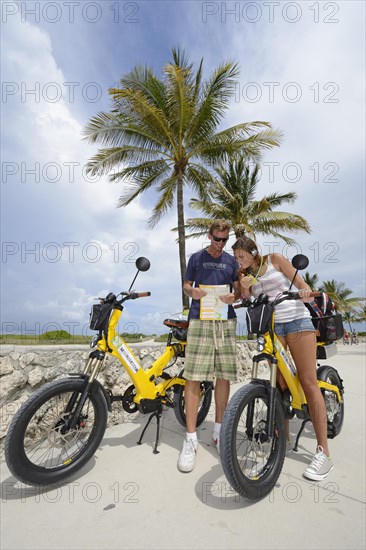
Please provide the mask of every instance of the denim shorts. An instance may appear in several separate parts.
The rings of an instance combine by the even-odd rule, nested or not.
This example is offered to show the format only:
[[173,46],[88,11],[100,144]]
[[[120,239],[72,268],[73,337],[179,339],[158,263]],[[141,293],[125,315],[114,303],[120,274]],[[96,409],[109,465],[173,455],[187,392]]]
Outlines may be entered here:
[[308,331],[316,332],[313,324],[311,318],[303,318],[287,322],[283,322],[275,323],[274,327],[275,331],[278,336],[286,336],[289,334]]

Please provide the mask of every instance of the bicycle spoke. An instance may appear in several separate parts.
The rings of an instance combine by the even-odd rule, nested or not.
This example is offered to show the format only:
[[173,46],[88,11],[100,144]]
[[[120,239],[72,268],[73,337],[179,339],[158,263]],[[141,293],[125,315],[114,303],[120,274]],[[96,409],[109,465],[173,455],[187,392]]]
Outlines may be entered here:
[[92,404],[89,399],[85,405],[81,416],[85,425],[80,423],[72,430],[67,430],[67,420],[70,414],[69,412],[65,413],[66,407],[70,399],[70,393],[56,396],[37,411],[28,424],[25,434],[25,453],[31,462],[45,468],[54,468],[70,461],[77,456],[87,443],[90,434],[93,428],[94,422],[94,413]]
[[[272,451],[273,443],[273,437],[266,441],[265,434],[267,411],[267,404],[261,399],[257,399],[249,406],[245,407],[238,422],[238,428],[236,433],[235,444],[237,458],[239,467],[243,474],[249,478],[255,478],[265,470],[267,463]],[[250,416],[251,422],[247,421],[250,408]]]

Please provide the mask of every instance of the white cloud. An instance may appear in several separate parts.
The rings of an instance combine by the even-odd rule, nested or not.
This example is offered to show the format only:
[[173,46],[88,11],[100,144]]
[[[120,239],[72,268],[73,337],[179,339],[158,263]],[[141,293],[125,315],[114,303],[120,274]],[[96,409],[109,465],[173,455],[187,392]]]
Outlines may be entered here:
[[[176,214],[172,210],[151,232],[145,228],[152,209],[145,197],[124,209],[115,208],[121,192],[121,184],[111,184],[106,177],[96,182],[87,181],[81,169],[97,148],[81,141],[84,122],[75,103],[68,102],[68,91],[64,84],[69,67],[54,56],[52,35],[57,36],[57,25],[49,26],[49,33],[30,22],[21,23],[19,17],[11,16],[3,27],[3,40],[8,44],[2,55],[2,69],[8,95],[3,105],[4,122],[3,155],[7,170],[3,184],[5,250],[8,254],[3,268],[4,292],[13,299],[4,299],[3,321],[29,322],[65,321],[86,323],[92,298],[110,290],[119,291],[128,287],[135,273],[134,260],[141,255],[151,259],[151,270],[138,276],[135,289],[153,291],[149,299],[134,302],[124,313],[125,322],[136,321],[145,331],[160,332],[162,318],[180,311],[181,295],[178,250],[171,228],[176,225]],[[168,35],[178,33],[193,62],[204,56],[207,74],[223,60],[238,60],[241,66],[240,101],[233,102],[225,120],[225,126],[255,119],[269,120],[286,132],[283,146],[265,155],[264,162],[276,162],[274,182],[270,181],[268,163],[263,172],[259,192],[296,190],[299,200],[290,208],[308,219],[313,229],[312,236],[296,236],[303,250],[313,262],[308,269],[318,272],[324,279],[337,278],[362,295],[363,260],[359,259],[360,234],[364,226],[363,167],[361,159],[364,148],[363,67],[363,3],[341,3],[338,24],[314,23],[310,17],[314,15],[307,7],[300,22],[292,25],[282,19],[271,24],[263,18],[256,26],[241,20],[237,25],[228,15],[226,24],[217,15],[202,24],[202,6],[192,2],[188,5],[183,27],[177,19],[170,20]],[[258,83],[263,97],[256,103],[245,101],[246,86],[249,81]],[[303,94],[298,102],[285,101],[282,93],[294,94],[297,89],[291,82],[297,83]],[[331,249],[325,246],[330,243],[338,244],[337,263],[326,263]],[[187,240],[187,256],[202,247],[204,240]],[[288,163],[298,164],[303,172],[299,181],[292,182],[293,170]],[[89,42],[78,55],[92,56],[96,45]],[[117,52],[129,53],[128,45],[119,34]],[[338,165],[337,183],[326,182],[334,167],[330,163]],[[164,4],[156,4],[153,11],[156,25],[162,26],[158,11]],[[149,26],[145,23],[135,27],[136,41]],[[134,52],[136,58],[144,61],[147,52]],[[269,101],[270,86],[266,83],[273,83],[274,102]],[[332,92],[339,103],[325,102]],[[173,44],[161,44],[168,56]],[[75,25],[69,28],[70,33],[80,33],[81,29]],[[112,58],[108,60],[115,69],[120,60]],[[60,90],[64,96],[51,100]],[[86,36],[82,34],[77,39],[79,45]],[[186,190],[186,199],[192,196],[191,190]],[[319,173],[319,183],[315,181],[316,169]],[[148,53],[154,58],[155,50]]]

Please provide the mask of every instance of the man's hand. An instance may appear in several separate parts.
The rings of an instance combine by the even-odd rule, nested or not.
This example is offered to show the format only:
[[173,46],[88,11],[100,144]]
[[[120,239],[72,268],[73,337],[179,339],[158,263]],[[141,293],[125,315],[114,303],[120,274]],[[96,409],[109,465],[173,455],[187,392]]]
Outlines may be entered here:
[[192,298],[196,300],[201,300],[207,293],[204,291],[198,288],[192,288]]
[[234,293],[230,293],[230,294],[219,296],[220,300],[224,303],[228,305],[232,305],[233,304],[235,300],[235,296]]

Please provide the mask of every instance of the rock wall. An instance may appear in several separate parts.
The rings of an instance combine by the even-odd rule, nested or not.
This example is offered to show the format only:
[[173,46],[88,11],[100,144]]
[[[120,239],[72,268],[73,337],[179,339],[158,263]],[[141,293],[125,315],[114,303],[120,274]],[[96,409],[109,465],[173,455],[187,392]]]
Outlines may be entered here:
[[[3,460],[3,450],[5,437],[12,418],[24,401],[36,390],[44,384],[56,378],[62,377],[68,374],[82,371],[90,351],[87,346],[41,346],[37,347],[3,346],[0,358],[0,459]],[[122,394],[131,383],[130,379],[120,364],[115,358],[109,356],[105,368],[98,378],[103,385],[115,395]],[[254,353],[255,342],[237,343],[238,373],[239,380],[243,380],[249,376],[251,365],[251,358]],[[165,346],[165,344],[142,347],[138,345],[130,345],[146,369],[161,354]],[[112,412],[109,416],[109,425],[121,423],[131,419],[131,415],[124,411],[120,402],[114,402]],[[182,369],[179,358],[177,363],[170,368],[170,373],[175,374]]]

